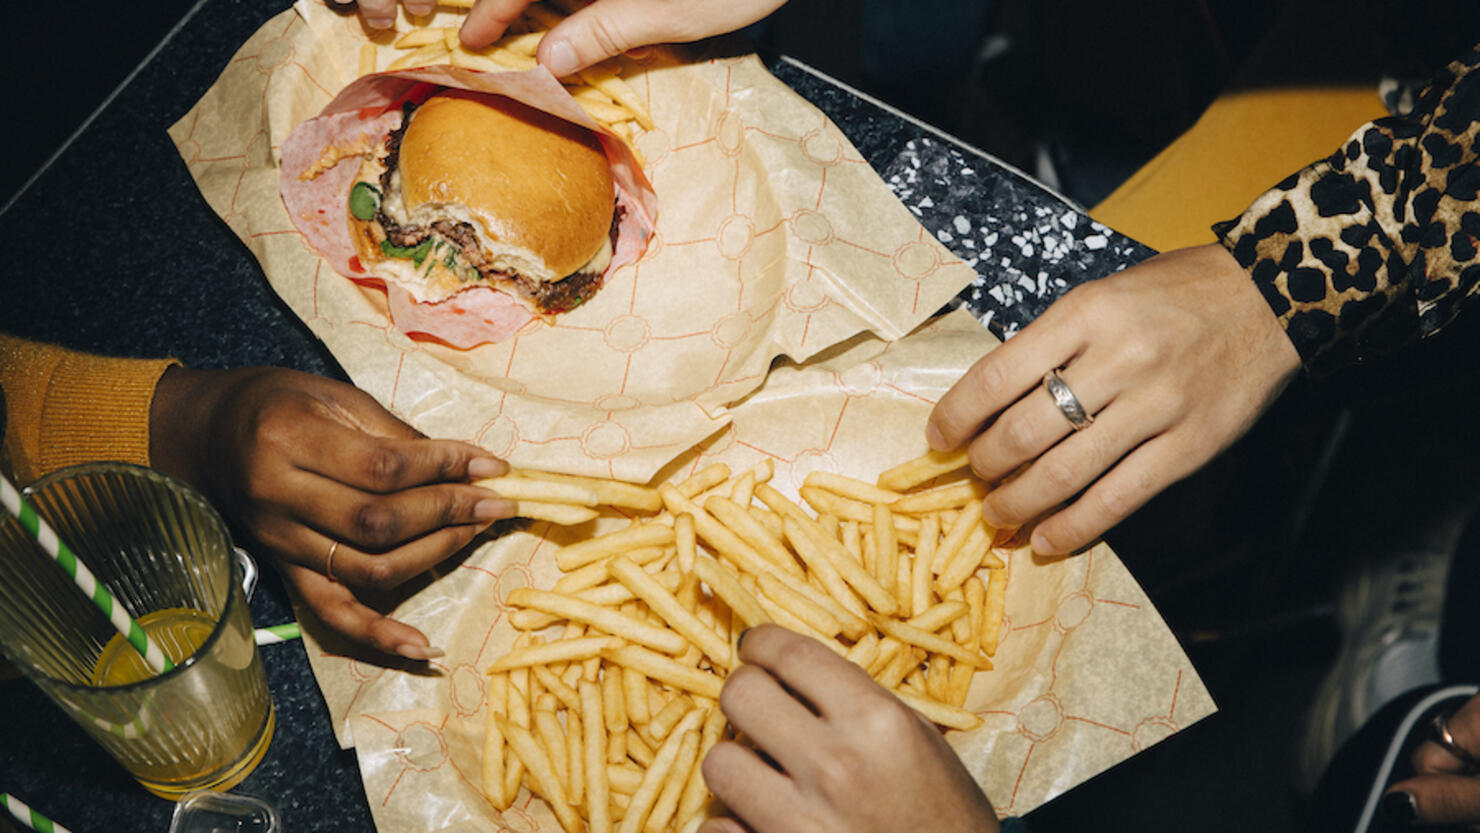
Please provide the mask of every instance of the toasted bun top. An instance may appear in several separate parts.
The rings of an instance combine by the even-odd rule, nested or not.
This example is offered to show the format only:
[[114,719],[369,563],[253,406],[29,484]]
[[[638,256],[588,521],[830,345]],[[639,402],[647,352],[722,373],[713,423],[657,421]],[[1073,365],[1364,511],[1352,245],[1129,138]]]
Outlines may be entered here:
[[406,208],[413,212],[425,204],[460,204],[479,220],[490,239],[526,250],[543,259],[556,279],[576,271],[597,254],[608,240],[615,200],[609,163],[596,136],[587,129],[505,97],[450,90],[427,100],[413,115],[400,145],[399,171]]

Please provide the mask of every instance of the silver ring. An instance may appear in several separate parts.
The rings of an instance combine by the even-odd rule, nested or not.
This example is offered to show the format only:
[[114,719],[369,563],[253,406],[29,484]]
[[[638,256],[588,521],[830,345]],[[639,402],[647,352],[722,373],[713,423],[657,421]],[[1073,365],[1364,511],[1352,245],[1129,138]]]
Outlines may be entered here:
[[1434,741],[1447,752],[1461,762],[1467,770],[1472,771],[1480,768],[1480,760],[1477,760],[1475,754],[1459,744],[1450,731],[1448,725],[1448,714],[1440,713],[1433,718],[1432,725],[1434,732]]
[[1055,369],[1048,372],[1043,378],[1043,385],[1061,412],[1076,431],[1084,429],[1093,423],[1094,417],[1088,413],[1062,377],[1059,370]]

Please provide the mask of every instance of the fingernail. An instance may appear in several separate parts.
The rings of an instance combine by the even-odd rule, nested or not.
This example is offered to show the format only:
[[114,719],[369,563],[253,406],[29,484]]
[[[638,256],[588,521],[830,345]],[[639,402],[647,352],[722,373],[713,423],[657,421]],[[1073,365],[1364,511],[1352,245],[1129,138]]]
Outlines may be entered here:
[[750,628],[746,628],[737,636],[736,643],[736,651],[738,652],[750,630]]
[[467,469],[469,476],[473,478],[484,478],[501,476],[507,472],[507,465],[504,461],[491,457],[479,457],[469,461]]
[[1379,805],[1382,815],[1389,821],[1405,823],[1414,821],[1417,817],[1416,803],[1412,795],[1402,791],[1386,793],[1381,800]]
[[365,19],[365,23],[369,28],[376,29],[386,29],[391,28],[394,24],[394,18],[386,17],[370,17]]
[[572,47],[564,41],[560,41],[553,44],[549,52],[549,57],[545,64],[548,70],[559,79],[576,72],[578,65],[578,59]]
[[409,659],[418,660],[425,660],[441,657],[446,654],[442,649],[432,646],[423,646],[410,643],[406,643],[397,647],[396,651],[399,655]]
[[928,423],[926,430],[926,438],[930,447],[935,450],[944,450],[946,446],[945,440],[939,429],[932,423]]
[[488,499],[480,500],[474,507],[474,515],[477,520],[486,521],[492,521],[512,517],[517,508],[513,502],[501,499]]

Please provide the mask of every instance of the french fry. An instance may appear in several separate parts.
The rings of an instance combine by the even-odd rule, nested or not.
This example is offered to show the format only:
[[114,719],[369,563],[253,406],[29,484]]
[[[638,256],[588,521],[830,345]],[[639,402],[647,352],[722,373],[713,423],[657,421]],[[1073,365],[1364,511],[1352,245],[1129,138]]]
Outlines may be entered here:
[[580,567],[621,552],[645,547],[668,546],[674,543],[674,533],[672,528],[657,524],[646,524],[625,529],[582,541],[564,548],[556,556],[556,564],[563,571],[569,572]]
[[957,619],[969,613],[969,607],[964,601],[948,599],[934,605],[925,611],[907,621],[910,626],[925,631],[933,633],[953,624]]
[[633,667],[625,667],[621,669],[622,679],[623,697],[630,725],[635,729],[651,721],[650,703],[648,697],[645,676],[641,669]]
[[[714,674],[686,666],[650,650],[634,645],[607,649],[602,656],[616,664],[675,687],[712,700],[717,700],[723,683],[722,679]],[[628,707],[630,714],[631,706],[629,702]]]
[[[591,562],[566,574],[556,582],[553,589],[558,593],[575,594],[607,582],[609,578],[607,563],[615,553]],[[634,563],[642,566],[661,559],[666,551],[663,546],[637,548],[623,552],[624,556]]]
[[947,484],[933,489],[904,496],[889,506],[896,513],[920,515],[945,509],[952,509],[964,506],[973,501],[979,501],[984,495],[986,491],[984,484],[974,479]]
[[932,559],[931,568],[932,573],[938,576],[945,570],[947,565],[975,530],[983,525],[981,517],[981,505],[978,501],[970,504],[958,514],[947,530],[944,538],[940,543]]
[[930,606],[932,596],[931,583],[932,574],[931,567],[938,543],[940,529],[938,516],[933,514],[926,517],[922,523],[919,542],[916,548],[911,579],[911,615],[920,615]]
[[508,681],[506,675],[496,674],[490,677],[485,693],[485,704],[488,710],[482,754],[481,789],[487,799],[498,810],[506,810],[509,805],[503,789],[504,777],[504,737],[496,720],[507,715]]
[[609,789],[607,761],[607,730],[604,704],[602,700],[602,687],[596,682],[583,680],[580,684],[578,693],[581,705],[581,723],[583,731],[583,760],[586,803],[586,818],[590,833],[610,833],[612,826],[609,807]]
[[733,611],[744,621],[748,628],[773,621],[752,594],[746,590],[735,575],[722,565],[712,559],[701,557],[695,561],[695,572],[714,592]]
[[878,630],[900,641],[923,649],[928,652],[942,654],[958,661],[983,669],[990,669],[992,665],[990,660],[976,652],[968,650],[934,633],[876,614],[870,614],[870,620]]
[[675,816],[682,793],[696,764],[700,742],[700,734],[697,730],[692,729],[683,733],[674,764],[667,775],[656,801],[653,805],[643,829],[648,833],[662,833]]
[[745,571],[755,573],[770,571],[784,572],[781,567],[768,561],[738,535],[727,527],[672,485],[663,485],[659,491],[666,508],[675,515],[686,514],[692,516],[697,536],[702,539],[718,553]]
[[600,90],[632,112],[637,122],[646,130],[653,130],[655,125],[645,104],[632,88],[613,71],[601,65],[580,70],[578,74],[582,81]]
[[570,504],[578,506],[593,507],[600,504],[596,490],[580,484],[528,478],[507,475],[500,477],[477,480],[473,485],[492,490],[502,497],[516,501],[535,501]]
[[397,59],[387,66],[387,70],[392,71],[432,65],[448,58],[449,53],[443,40],[439,38],[433,42],[419,48]]
[[660,511],[662,505],[655,489],[618,481],[539,471],[527,469],[512,469],[509,474],[517,477],[569,484],[591,489],[597,493],[598,504],[649,513]]
[[992,531],[982,523],[977,523],[968,538],[952,556],[933,584],[936,594],[944,597],[957,588],[972,574],[982,567],[985,559],[989,558]]
[[361,45],[358,60],[358,76],[373,74],[376,70],[378,51],[375,43],[366,43]]
[[528,646],[514,649],[491,665],[487,672],[491,674],[538,665],[584,659],[599,655],[603,649],[615,643],[614,637],[596,636]]
[[628,762],[627,763],[607,766],[606,771],[610,790],[629,796],[635,792],[640,785],[643,775],[643,770]]
[[611,575],[643,601],[666,622],[668,626],[694,644],[718,666],[729,668],[731,658],[728,644],[683,606],[676,597],[634,563],[620,555],[607,564]]
[[807,596],[771,575],[763,573],[757,580],[762,593],[782,608],[806,624],[813,630],[828,638],[835,637],[843,631],[843,623],[826,608],[817,604]]
[[544,35],[544,32],[526,32],[506,36],[496,41],[494,45],[514,53],[533,57],[536,53],[538,46]]
[[965,731],[979,727],[982,722],[980,717],[962,708],[936,702],[905,692],[896,690],[894,693],[907,705],[934,723],[949,728]]
[[691,701],[686,695],[679,695],[671,700],[654,714],[652,719],[645,728],[648,736],[653,742],[660,742],[666,739],[669,732],[693,706]]
[[573,688],[553,672],[548,665],[536,665],[530,668],[532,674],[538,679],[547,692],[555,696],[566,709],[579,710],[580,706],[578,694]]
[[618,828],[618,833],[637,833],[642,830],[650,812],[667,780],[667,776],[677,760],[684,736],[698,726],[704,715],[697,709],[688,713],[660,748],[656,751],[652,762],[648,767],[641,784],[634,794]]
[[508,741],[510,747],[520,759],[551,807],[562,828],[568,833],[575,833],[585,828],[578,815],[567,801],[563,792],[563,787],[546,752],[528,729],[519,726],[500,716],[497,721],[500,730]]
[[714,463],[697,472],[674,486],[680,494],[687,498],[692,499],[698,495],[726,481],[730,476],[730,468],[725,463]]
[[896,601],[899,601],[898,586],[898,569],[899,559],[898,546],[894,532],[893,513],[886,504],[875,504],[873,515],[873,545],[875,552],[875,573],[886,591],[895,594]]
[[[400,37],[392,45],[398,49],[414,49],[436,43],[445,43],[444,33],[450,30],[443,27],[424,27],[413,29]],[[454,36],[456,36],[456,29],[450,29]]]
[[819,488],[852,500],[870,504],[891,505],[904,496],[897,492],[881,488],[871,484],[835,473],[818,470],[809,473],[804,480],[804,486]]
[[802,522],[797,524],[800,535],[811,540],[823,556],[830,559],[833,566],[847,584],[863,598],[873,610],[883,614],[893,614],[899,608],[896,599],[879,583],[877,579],[860,565],[836,539],[830,538],[813,524]]
[[665,628],[659,628],[614,610],[551,592],[525,588],[520,588],[510,592],[508,599],[511,604],[538,610],[592,626],[612,634],[668,654],[678,654],[684,650],[686,643],[680,635]]
[[876,484],[881,488],[901,492],[906,491],[931,480],[964,468],[970,463],[966,448],[952,452],[940,452],[932,451],[887,470],[878,477]]
[[688,513],[682,513],[676,517],[674,527],[675,541],[677,548],[679,568],[687,574],[692,571],[696,555],[697,540],[693,516]]
[[994,656],[997,650],[1004,613],[1005,591],[1007,580],[1007,571],[1003,568],[989,570],[984,603],[981,648],[983,652],[990,656]]
[[795,578],[802,579],[805,575],[785,546],[739,504],[722,496],[713,496],[704,502],[704,509],[768,561]]
[[594,520],[598,515],[597,509],[567,504],[528,500],[517,501],[516,516],[552,523],[561,526],[574,526]]

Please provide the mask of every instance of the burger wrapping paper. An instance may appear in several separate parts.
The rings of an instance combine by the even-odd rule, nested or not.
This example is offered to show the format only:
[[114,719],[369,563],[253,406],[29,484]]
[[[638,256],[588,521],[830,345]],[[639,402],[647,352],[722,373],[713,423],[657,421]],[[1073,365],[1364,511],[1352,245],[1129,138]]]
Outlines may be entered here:
[[[648,102],[658,128],[636,140],[657,200],[656,228],[642,258],[617,270],[594,300],[548,325],[535,320],[504,342],[462,350],[404,336],[391,322],[384,294],[341,277],[296,229],[279,194],[284,140],[354,80],[357,54],[368,38],[355,19],[303,1],[272,20],[244,45],[200,103],[169,131],[208,202],[258,257],[274,289],[327,345],[355,382],[424,433],[474,441],[517,464],[643,481],[684,476],[716,461],[740,470],[770,459],[774,486],[793,497],[807,472],[822,469],[865,479],[924,450],[923,425],[932,403],[996,340],[964,311],[927,321],[973,274],[930,239],[827,118],[771,77],[753,55],[675,64],[662,53],[627,76]],[[1102,545],[1072,559],[1040,559],[1027,550],[1000,551],[1010,570],[1004,633],[993,671],[977,674],[967,704],[985,724],[949,737],[1000,813],[1023,813],[1214,711],[1211,698],[1173,636],[1112,550]],[[560,829],[542,802],[523,793],[511,810],[498,814],[477,790],[485,716],[483,670],[514,641],[503,600],[518,586],[550,587],[557,576],[552,557],[559,547],[623,522],[604,519],[571,530],[536,523],[503,532],[383,602],[393,615],[423,630],[447,655],[422,667],[386,665],[306,620],[306,648],[342,744],[356,749],[371,810],[381,833]],[[395,54],[385,42],[380,67]]]

